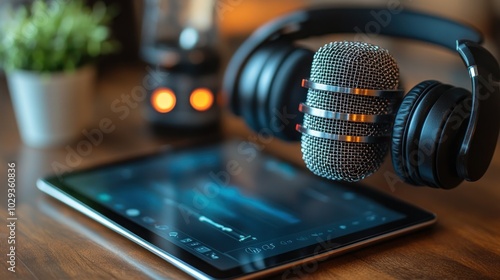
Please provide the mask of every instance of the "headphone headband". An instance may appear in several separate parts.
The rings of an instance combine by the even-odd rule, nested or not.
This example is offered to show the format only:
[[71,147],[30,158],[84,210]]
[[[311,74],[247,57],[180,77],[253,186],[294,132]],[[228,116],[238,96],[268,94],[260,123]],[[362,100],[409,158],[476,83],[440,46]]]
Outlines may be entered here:
[[382,35],[412,39],[439,45],[454,51],[458,40],[467,40],[478,44],[482,43],[482,36],[479,31],[469,26],[436,16],[405,10],[395,13],[391,13],[387,24],[375,30],[361,30],[377,23],[373,16],[389,10],[379,8],[315,8],[289,14],[268,23],[256,30],[243,44],[236,53],[228,66],[224,83],[224,89],[229,95],[231,104],[233,102],[232,93],[237,87],[237,78],[241,67],[252,53],[267,42],[275,40],[295,40],[335,33],[356,33],[356,30],[369,33],[377,32]]
[[[470,118],[460,150],[457,160],[458,171],[460,175],[467,180],[472,181],[476,181],[484,174],[492,159],[498,138],[498,134],[500,129],[500,119],[498,116],[498,110],[500,107],[500,69],[498,63],[491,53],[476,43],[468,41],[458,41],[456,48],[469,71],[472,85],[472,104],[470,110]],[[489,158],[484,157],[489,154]]]
[[[483,39],[479,31],[467,25],[436,16],[410,11],[404,10],[392,13],[388,9],[354,8],[319,8],[301,12],[298,12],[285,17],[293,23],[301,26],[283,37],[290,37],[294,39],[300,39],[315,36],[319,36],[334,33],[376,33],[393,37],[399,37],[417,40],[440,45],[449,49],[455,50],[457,40],[466,40],[481,43]],[[276,33],[285,31],[289,28],[281,22],[275,21],[275,25],[269,24],[263,33],[267,33],[267,40],[272,38]],[[388,16],[387,22],[381,22],[380,16],[381,12]]]

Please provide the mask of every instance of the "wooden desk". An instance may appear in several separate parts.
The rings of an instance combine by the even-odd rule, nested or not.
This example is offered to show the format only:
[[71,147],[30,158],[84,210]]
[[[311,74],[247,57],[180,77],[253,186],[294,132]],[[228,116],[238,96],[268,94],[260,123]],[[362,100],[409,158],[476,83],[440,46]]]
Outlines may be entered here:
[[[55,161],[63,162],[67,153],[63,147],[46,150],[38,150],[24,146],[20,141],[5,82],[0,77],[0,160],[1,164],[0,173],[1,182],[0,217],[4,225],[0,226],[0,279],[162,279],[166,278],[189,279],[187,275],[139,246],[42,193],[35,186],[35,179],[52,172],[51,163]],[[399,184],[391,188],[382,175],[391,169],[389,159],[380,172],[365,181],[370,185],[436,213],[439,218],[438,224],[432,229],[413,234],[332,259],[323,263],[312,274],[302,274],[301,278],[320,279],[349,278],[360,279],[421,278],[456,278],[471,279],[500,277],[500,151],[497,151],[490,169],[482,180],[474,184],[465,183],[457,189],[450,191],[435,190],[428,188],[417,188]],[[129,118],[123,121],[116,120],[117,130],[106,136],[103,143],[94,149],[91,155],[83,159],[80,168],[154,150],[165,144],[182,144],[188,140],[182,138],[156,139],[141,118],[139,109],[135,109]],[[102,75],[96,97],[99,105],[96,121],[105,116],[114,117],[109,107],[113,100],[128,92],[141,81],[143,66],[121,66]],[[7,271],[7,190],[6,186],[7,162],[17,162],[17,180],[16,274]],[[266,149],[297,162],[301,162],[299,144],[283,144],[276,140],[266,145]],[[249,138],[249,133],[242,128],[242,122],[233,118],[226,118],[223,126],[224,134]]]

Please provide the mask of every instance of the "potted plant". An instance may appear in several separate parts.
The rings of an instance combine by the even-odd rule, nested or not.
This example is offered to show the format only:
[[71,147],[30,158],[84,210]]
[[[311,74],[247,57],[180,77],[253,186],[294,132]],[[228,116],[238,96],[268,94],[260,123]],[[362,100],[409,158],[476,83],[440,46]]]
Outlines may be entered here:
[[112,16],[110,10],[100,1],[91,8],[86,6],[83,1],[57,0],[46,2],[42,0],[35,0],[30,7],[21,7],[13,11],[11,18],[5,22],[0,33],[0,67],[5,70],[12,101],[21,137],[26,144],[37,147],[44,147],[67,143],[80,135],[91,118],[93,89],[95,82],[95,68],[93,64],[98,57],[116,51],[117,43],[110,38],[110,32],[107,26]]

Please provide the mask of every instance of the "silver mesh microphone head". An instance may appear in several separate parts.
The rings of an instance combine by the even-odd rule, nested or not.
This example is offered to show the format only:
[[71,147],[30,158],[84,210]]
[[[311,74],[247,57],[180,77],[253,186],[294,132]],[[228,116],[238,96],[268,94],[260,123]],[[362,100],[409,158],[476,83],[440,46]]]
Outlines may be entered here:
[[[315,174],[329,179],[353,182],[361,180],[378,170],[388,150],[393,120],[384,122],[376,121],[369,122],[344,120],[336,118],[326,118],[305,113],[302,127],[309,130],[341,136],[358,136],[376,139],[385,139],[381,141],[367,141],[363,140],[353,141],[349,139],[335,140],[312,135],[303,131],[301,148],[306,166]],[[318,50],[314,57],[309,81],[316,84],[353,89],[380,90],[395,91],[398,87],[399,69],[394,59],[385,49],[368,43],[342,41],[327,44]],[[366,95],[315,89],[310,86],[305,105],[311,108],[337,113],[354,115],[394,115],[402,95],[399,91],[393,96],[389,97],[385,95]]]

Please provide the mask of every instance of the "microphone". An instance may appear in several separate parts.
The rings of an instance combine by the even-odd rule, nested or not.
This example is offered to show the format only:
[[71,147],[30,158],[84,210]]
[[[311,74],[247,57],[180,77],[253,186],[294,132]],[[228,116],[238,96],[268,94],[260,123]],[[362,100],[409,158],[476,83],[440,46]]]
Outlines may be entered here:
[[308,88],[306,103],[301,103],[298,110],[304,113],[303,125],[298,124],[295,129],[302,133],[301,146],[304,161],[308,169],[319,176],[334,180],[353,182],[361,180],[377,171],[388,151],[394,118],[403,95],[403,90],[398,90],[399,69],[395,60],[386,49],[368,43],[340,41],[327,44],[316,52],[313,59],[310,80],[302,80],[302,86]]

